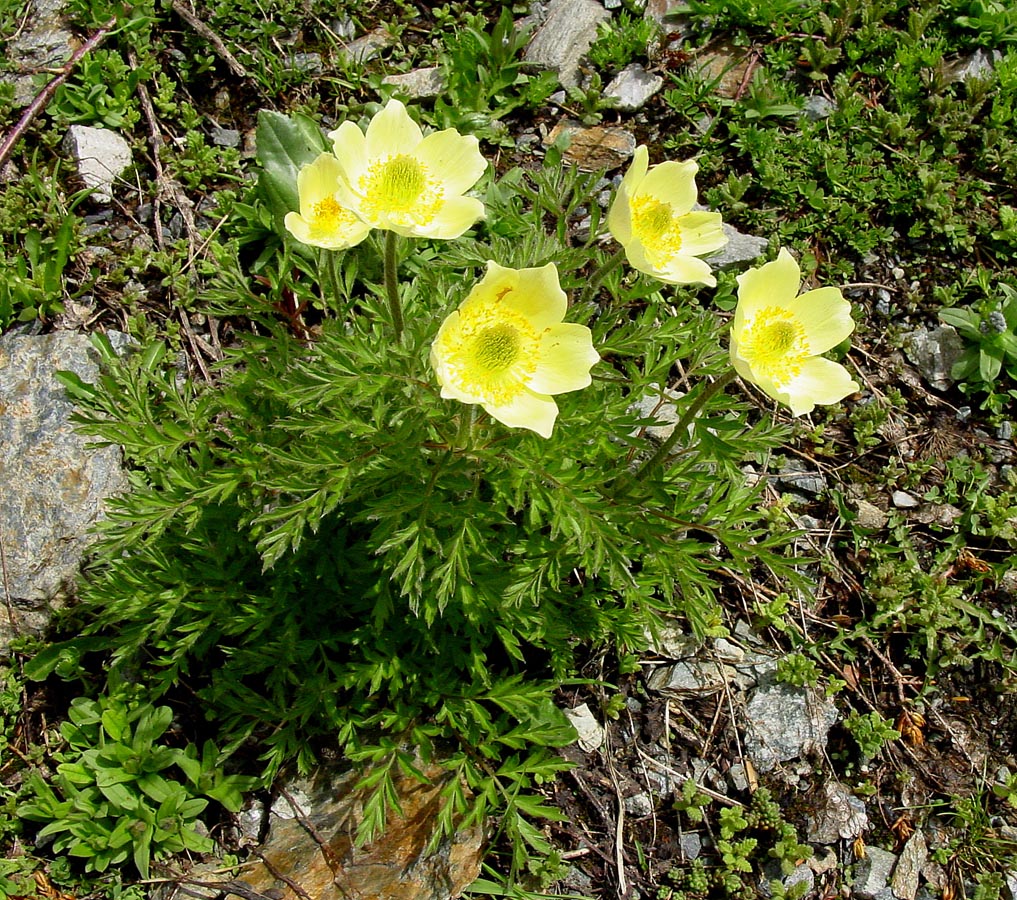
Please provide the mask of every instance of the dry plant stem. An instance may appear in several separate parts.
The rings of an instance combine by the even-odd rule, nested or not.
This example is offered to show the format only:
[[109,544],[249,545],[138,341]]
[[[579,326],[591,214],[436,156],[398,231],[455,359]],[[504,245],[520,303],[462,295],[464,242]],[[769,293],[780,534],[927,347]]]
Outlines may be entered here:
[[7,163],[15,145],[38,115],[46,106],[59,86],[68,78],[82,58],[89,52],[94,49],[105,39],[117,23],[115,15],[105,23],[80,47],[75,51],[61,70],[42,90],[34,99],[14,126],[0,144],[0,170]]
[[240,78],[247,79],[251,76],[238,60],[234,57],[220,37],[206,24],[181,0],[173,0],[172,5],[173,11],[188,24],[197,34],[210,43],[232,72]]
[[386,294],[388,299],[393,327],[397,342],[402,341],[403,327],[403,320],[397,275],[398,262],[397,245],[398,235],[393,231],[389,229],[386,233],[384,257],[384,274]]

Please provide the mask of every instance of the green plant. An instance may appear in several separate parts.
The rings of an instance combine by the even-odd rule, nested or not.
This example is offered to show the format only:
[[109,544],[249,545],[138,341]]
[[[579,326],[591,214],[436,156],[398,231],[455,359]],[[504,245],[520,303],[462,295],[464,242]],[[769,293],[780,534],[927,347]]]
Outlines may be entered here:
[[876,757],[886,744],[900,738],[900,732],[893,727],[890,721],[874,710],[867,713],[860,713],[853,710],[844,720],[844,726],[856,741],[862,758],[866,760]]
[[657,36],[657,26],[653,19],[640,15],[633,15],[623,9],[613,18],[599,25],[596,39],[588,51],[589,60],[599,73],[612,74],[618,72],[631,62],[646,58],[649,44]]
[[[162,742],[174,716],[169,706],[154,707],[139,701],[106,696],[96,700],[76,698],[59,730],[68,747],[55,753],[58,764],[50,784],[35,770],[28,775],[27,798],[18,805],[18,814],[27,820],[44,823],[35,840],[52,837],[54,849],[84,859],[86,871],[101,872],[130,858],[143,877],[148,877],[151,860],[182,851],[209,852],[215,844],[194,827],[211,798],[235,813],[241,806],[241,792],[255,786],[256,779],[222,774],[220,754],[211,742],[205,743],[200,756],[193,744],[179,750]],[[175,778],[168,771],[174,768],[180,773]]]
[[776,679],[780,682],[800,687],[809,686],[815,686],[819,681],[821,674],[818,664],[814,660],[802,653],[795,652],[779,659],[777,663]]
[[947,308],[940,311],[939,318],[945,323],[953,326],[972,344],[954,365],[951,374],[954,379],[965,382],[969,390],[975,389],[990,390],[1002,373],[1017,381],[1017,294],[1017,289],[1002,282],[998,287],[998,297],[990,298],[973,308]]

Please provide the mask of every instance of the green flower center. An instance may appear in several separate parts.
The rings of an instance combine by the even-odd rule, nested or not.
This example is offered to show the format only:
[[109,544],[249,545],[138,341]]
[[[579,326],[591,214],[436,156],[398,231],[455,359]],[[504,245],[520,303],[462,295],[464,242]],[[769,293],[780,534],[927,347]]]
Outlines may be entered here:
[[496,406],[506,405],[523,392],[536,369],[540,354],[540,334],[523,314],[505,305],[502,301],[508,291],[504,291],[495,297],[481,296],[460,306],[455,326],[441,332],[434,345],[434,352],[445,364],[446,370],[460,389],[482,402]]
[[787,383],[799,374],[803,364],[811,355],[804,327],[786,308],[770,306],[762,309],[744,326],[738,344],[738,353],[751,369],[779,386]]
[[372,164],[360,183],[364,209],[369,216],[375,219],[390,218],[399,224],[427,225],[434,217],[442,206],[443,189],[432,181],[425,166],[411,156],[401,154]]
[[655,265],[662,265],[679,252],[682,245],[681,229],[669,203],[663,202],[652,196],[636,196],[630,204],[633,235],[643,246],[649,261]]

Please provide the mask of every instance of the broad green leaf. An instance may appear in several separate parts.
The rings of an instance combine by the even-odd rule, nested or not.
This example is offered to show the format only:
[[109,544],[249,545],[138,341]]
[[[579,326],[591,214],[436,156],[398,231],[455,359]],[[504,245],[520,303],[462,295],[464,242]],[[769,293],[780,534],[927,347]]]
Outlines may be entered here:
[[328,149],[325,137],[316,123],[300,115],[288,116],[269,110],[261,110],[258,115],[257,142],[257,158],[263,168],[258,184],[271,208],[278,229],[282,227],[282,220],[286,213],[298,209],[297,175],[301,167],[311,162]]

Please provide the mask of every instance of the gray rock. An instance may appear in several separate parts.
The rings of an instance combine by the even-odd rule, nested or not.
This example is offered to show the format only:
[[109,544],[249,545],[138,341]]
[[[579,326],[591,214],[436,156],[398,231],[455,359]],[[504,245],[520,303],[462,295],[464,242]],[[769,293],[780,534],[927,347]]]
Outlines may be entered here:
[[1003,52],[994,49],[990,54],[985,48],[978,48],[974,53],[943,66],[943,74],[947,83],[960,82],[966,82],[975,78],[987,78],[992,75],[995,65],[1003,59]]
[[652,797],[646,793],[639,793],[625,798],[623,803],[626,814],[635,818],[645,818],[653,815],[654,807]]
[[436,97],[444,91],[446,85],[445,80],[441,67],[436,66],[416,69],[403,74],[389,75],[382,79],[383,84],[396,87],[398,91],[409,99],[413,100]]
[[827,483],[825,477],[819,472],[810,470],[806,464],[800,460],[792,458],[786,461],[779,471],[776,480],[777,485],[784,489],[810,495],[819,495],[827,489]]
[[761,773],[771,771],[782,763],[822,749],[825,745],[828,731],[837,720],[838,716],[835,704],[816,692],[783,684],[761,685],[753,691],[746,705],[745,722],[745,753]]
[[1009,870],[1004,873],[1006,891],[1008,892],[1011,900],[1017,900],[1017,871],[1013,870]]
[[524,53],[524,60],[535,67],[555,70],[563,87],[576,87],[579,82],[579,63],[597,37],[598,26],[609,19],[611,14],[597,0],[552,0],[548,5],[546,18],[534,33]]
[[647,686],[650,690],[666,694],[687,695],[714,693],[721,690],[736,677],[736,673],[728,667],[709,661],[693,660],[680,661],[671,666],[665,666],[653,669],[648,679]]
[[899,490],[895,490],[891,496],[891,501],[894,507],[901,509],[911,509],[916,508],[920,505],[920,501],[909,493]]
[[549,147],[562,137],[566,137],[568,142],[563,154],[564,161],[588,172],[614,169],[627,162],[632,156],[636,148],[636,137],[625,128],[613,126],[599,126],[587,127],[566,118],[559,121],[543,142]]
[[644,632],[650,650],[663,657],[674,660],[684,659],[695,655],[702,646],[702,641],[688,631],[686,626],[672,621],[662,621],[656,632],[648,628]]
[[98,379],[98,362],[86,336],[64,331],[36,337],[9,333],[0,337],[0,484],[3,488],[3,502],[0,506],[0,532],[6,564],[5,591],[9,591],[14,615],[15,629],[6,615],[0,615],[0,653],[5,652],[14,634],[40,634],[52,615],[69,597],[83,556],[95,539],[88,529],[104,516],[104,500],[128,488],[122,467],[119,447],[88,448],[89,440],[75,432],[69,420],[74,408],[53,375],[56,370],[69,370],[88,383]]
[[728,243],[715,253],[704,258],[715,269],[721,269],[754,262],[767,251],[769,244],[768,239],[741,233],[731,225],[723,222],[723,230],[728,239]]
[[633,434],[638,434],[640,430],[653,440],[660,442],[667,440],[671,435],[679,419],[679,414],[673,401],[681,400],[685,395],[668,388],[664,389],[661,396],[659,384],[651,384],[655,392],[645,394],[632,404],[630,410],[645,418],[652,418],[661,424],[646,426]]
[[324,61],[320,53],[311,51],[313,52],[296,52],[292,53],[286,57],[285,64],[286,68],[290,70],[312,75],[321,74],[324,70]]
[[836,103],[821,95],[810,95],[806,100],[803,107],[803,113],[810,121],[817,121],[829,117],[836,109]]
[[698,832],[686,832],[681,835],[680,840],[680,846],[684,860],[689,861],[697,859],[700,855],[702,851],[702,838]]
[[91,199],[104,204],[111,204],[113,185],[120,176],[133,162],[131,148],[127,141],[117,133],[106,129],[80,125],[71,125],[65,137],[63,146],[75,161],[78,173],[86,188],[92,189]]
[[338,55],[339,61],[347,65],[354,63],[363,63],[371,60],[379,56],[381,52],[394,44],[396,39],[385,27],[379,27],[350,42],[341,48]]
[[229,148],[236,148],[240,146],[242,137],[240,131],[233,129],[227,129],[215,126],[211,130],[211,134],[212,140],[215,145]]
[[573,709],[564,710],[565,715],[576,730],[578,737],[578,745],[586,752],[593,752],[602,748],[605,737],[605,730],[593,715],[587,704],[584,703]]
[[863,499],[858,499],[855,504],[857,515],[856,523],[859,527],[871,530],[880,530],[886,526],[888,519],[887,514],[877,506]]
[[813,843],[832,844],[840,840],[852,840],[861,834],[869,825],[864,803],[853,795],[840,782],[827,782],[823,788],[823,797],[817,801],[814,815],[808,818],[808,840]]
[[65,16],[66,4],[61,0],[33,0],[29,4],[24,17],[27,27],[19,32],[6,46],[5,57],[11,61],[15,61],[25,74],[11,78],[6,76],[2,80],[14,83],[14,107],[28,106],[41,88],[36,79],[36,73],[43,70],[59,68],[69,59],[76,44],[76,39],[68,27]]
[[863,900],[874,900],[883,893],[890,894],[888,888],[890,875],[897,858],[894,854],[876,847],[867,847],[865,857],[856,864],[854,881],[852,885],[853,895]]
[[920,373],[937,390],[948,390],[953,383],[951,372],[953,366],[959,360],[965,349],[964,341],[953,326],[943,324],[932,330],[921,329],[903,335],[903,344],[904,352]]
[[606,99],[614,99],[616,109],[630,112],[638,110],[655,94],[662,88],[664,82],[662,77],[648,73],[644,67],[637,63],[632,63],[624,68],[607,86],[603,95]]
[[915,900],[918,889],[918,881],[921,870],[929,856],[929,852],[924,835],[921,830],[917,830],[905,844],[893,873],[891,887],[895,896],[901,900]]
[[644,17],[653,21],[661,31],[668,33],[677,32],[683,37],[688,30],[688,20],[682,16],[686,9],[686,3],[682,0],[648,0],[644,12]]

